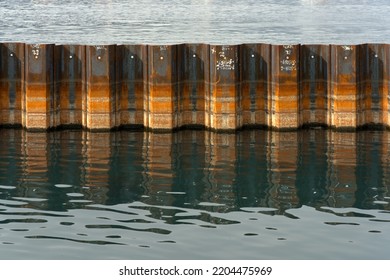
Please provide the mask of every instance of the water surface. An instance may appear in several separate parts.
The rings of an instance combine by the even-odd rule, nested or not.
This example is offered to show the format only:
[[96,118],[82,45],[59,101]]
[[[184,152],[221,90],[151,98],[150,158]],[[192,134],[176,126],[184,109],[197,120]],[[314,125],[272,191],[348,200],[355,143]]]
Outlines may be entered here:
[[[182,131],[171,134],[158,134],[143,132],[90,133],[83,131],[66,131],[47,133],[33,133],[20,130],[0,130],[0,259],[390,259],[390,195],[389,132],[338,133],[322,130],[282,133],[254,130],[231,134],[220,134],[204,131]],[[390,43],[390,2],[386,0],[371,1],[321,0],[245,0],[241,1],[203,0],[146,0],[140,1],[110,0],[57,1],[39,0],[0,0],[0,42],[54,43],[63,44],[167,44],[190,43],[236,44],[247,43],[315,43],[329,44]]]
[[390,196],[389,191],[390,169],[389,158],[390,132],[337,133],[326,130],[313,130],[281,133],[258,130],[240,132],[236,134],[221,134],[205,131],[182,131],[170,134],[124,131],[109,133],[92,133],[84,131],[64,131],[41,133],[2,129],[0,133],[0,259],[236,259],[388,259],[390,255]]
[[312,43],[331,44],[390,43],[390,2],[386,0],[371,1],[367,0],[245,0],[238,1],[226,0],[100,0],[59,0],[55,1],[41,0],[0,0],[0,41],[40,43],[85,44],[123,43],[130,44],[140,43],[155,44],[199,43],[230,44],[253,43]]

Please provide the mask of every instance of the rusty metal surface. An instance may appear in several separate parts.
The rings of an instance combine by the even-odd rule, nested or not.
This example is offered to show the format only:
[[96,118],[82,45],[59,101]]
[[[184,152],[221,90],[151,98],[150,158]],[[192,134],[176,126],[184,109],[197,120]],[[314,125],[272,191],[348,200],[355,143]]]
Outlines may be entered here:
[[336,128],[343,129],[351,129],[356,128],[357,125],[356,116],[358,88],[357,83],[357,63],[358,55],[357,46],[347,45],[331,45],[331,63],[332,67],[331,72],[331,125]]
[[240,45],[210,45],[210,110],[210,128],[218,130],[232,130],[241,126],[241,111],[239,99],[240,97],[240,78],[239,55]]
[[0,43],[0,125],[21,125],[22,121],[22,100],[24,97],[23,91],[24,77],[24,49],[25,45],[22,43]]
[[299,53],[300,45],[272,45],[272,73],[271,77],[272,97],[272,117],[271,126],[280,129],[296,129],[299,125],[299,102],[298,98],[299,94]]
[[54,126],[54,116],[53,112],[54,104],[54,99],[53,95],[54,91],[54,45],[52,44],[43,45],[37,44],[27,44],[25,48],[25,111],[26,113],[24,126],[28,129],[36,130],[47,129]]
[[115,127],[115,121],[116,101],[115,97],[116,83],[116,45],[101,45],[97,46],[86,46],[86,89],[87,93],[86,104],[86,122],[82,125],[91,129],[102,130],[106,130]]
[[116,55],[116,60],[117,66],[116,70],[117,80],[116,96],[117,108],[116,114],[117,118],[117,125],[124,127],[128,127],[132,128],[143,127],[145,123],[147,124],[148,113],[146,113],[148,109],[148,104],[144,97],[147,96],[148,67],[147,52],[147,45],[122,45],[117,46]]
[[85,75],[85,46],[77,45],[60,45],[54,47],[54,61],[55,91],[54,95],[55,103],[54,107],[55,111],[55,126],[70,125],[82,126],[82,103],[85,93],[84,83],[83,79]]
[[299,106],[300,118],[300,126],[315,125],[325,126],[329,125],[329,121],[328,116],[330,91],[328,78],[330,77],[330,49],[328,45],[302,45],[300,49],[300,102]]
[[209,95],[208,72],[209,74],[209,46],[204,44],[184,44],[178,46],[178,95],[179,119],[178,126],[205,126],[206,99]]
[[170,130],[184,126],[197,126],[220,130],[234,130],[244,126],[271,127],[279,129],[295,129],[301,126],[321,125],[344,129],[354,129],[362,126],[379,127],[390,126],[389,98],[390,48],[388,44],[340,45],[279,45],[257,44],[229,45],[190,44],[174,45],[107,45],[97,46],[8,43],[2,43],[0,51],[0,125],[21,125],[29,129],[45,129],[62,125],[76,125],[91,129],[110,129],[121,126],[144,127],[159,130]]
[[177,61],[177,45],[162,45],[158,46],[148,46],[148,98],[149,120],[148,127],[157,130],[170,130],[177,127],[177,120],[178,106],[177,102],[178,88]]
[[242,113],[243,126],[269,126],[269,118],[270,120],[269,108],[271,97],[269,85],[271,74],[271,46],[268,44],[247,44],[241,46],[240,58],[241,74],[241,94],[240,98]]
[[357,117],[358,125],[361,126],[380,126],[388,124],[388,98],[389,88],[388,79],[390,72],[388,63],[390,56],[389,45],[371,44],[365,44],[359,46],[359,72],[359,88]]

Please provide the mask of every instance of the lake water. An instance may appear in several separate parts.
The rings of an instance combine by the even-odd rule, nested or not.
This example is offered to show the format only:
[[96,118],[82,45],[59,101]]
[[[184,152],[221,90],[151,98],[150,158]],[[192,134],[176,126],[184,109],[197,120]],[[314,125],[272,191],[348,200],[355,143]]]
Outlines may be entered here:
[[[278,133],[259,130],[243,131],[236,134],[218,134],[206,131],[184,131],[168,134],[128,131],[105,133],[91,133],[84,131],[65,131],[41,133],[1,129],[0,134],[0,259],[390,259],[390,253],[390,132],[339,133],[323,130]],[[255,43],[328,43],[349,44],[390,42],[390,2],[386,0],[371,1],[367,0],[247,0],[243,1],[219,0],[129,0],[76,0],[60,1],[38,0],[0,0],[0,41],[69,44],[142,43],[155,44],[200,43],[228,44]]]
[[132,44],[137,43],[159,44],[194,43],[236,44],[247,43],[328,43],[348,44],[371,43],[390,43],[390,1],[386,0],[245,0],[238,1],[224,0],[68,0],[0,0],[0,41],[43,43],[83,44],[124,43]]
[[221,134],[205,131],[181,131],[169,134],[129,131],[105,133],[92,133],[84,131],[62,131],[46,133],[36,133],[4,128],[0,133],[0,258],[13,259],[388,259],[390,255],[390,157],[390,132],[370,132],[344,133],[325,130],[311,130],[295,132],[243,131],[233,134]]

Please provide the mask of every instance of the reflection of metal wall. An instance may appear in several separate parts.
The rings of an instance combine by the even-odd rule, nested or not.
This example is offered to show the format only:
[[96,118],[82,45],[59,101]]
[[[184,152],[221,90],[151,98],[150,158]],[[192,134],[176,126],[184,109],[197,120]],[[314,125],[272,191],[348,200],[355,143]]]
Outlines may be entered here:
[[[2,129],[0,133],[0,168],[0,178],[5,186],[18,186],[18,197],[47,198],[48,208],[60,210],[68,207],[63,203],[84,203],[90,201],[101,204],[123,203],[141,200],[148,204],[201,207],[215,211],[223,211],[247,207],[272,207],[281,211],[305,205],[316,207],[320,206],[388,209],[389,185],[389,132],[334,132],[327,130],[307,130],[296,132],[275,132],[256,130],[247,130],[236,133],[215,133],[210,131],[184,130],[177,133],[159,133],[118,131],[114,133],[106,133],[70,130],[47,133],[37,133],[24,130]],[[75,197],[65,193],[82,193],[85,201],[74,202]]]
[[205,171],[207,180],[207,188],[204,193],[204,201],[210,200],[210,202],[223,205],[227,207],[234,207],[237,203],[237,199],[235,189],[235,181],[237,176],[236,171],[237,147],[237,135],[230,133],[219,133],[207,132],[205,135],[205,150],[207,157],[207,166]]
[[[387,187],[386,178],[388,162],[387,157],[382,155],[388,155],[388,132],[379,132],[367,133],[361,132],[357,133],[356,150],[356,183],[355,202],[353,206],[357,208],[376,208],[381,206],[375,204],[376,201],[384,201],[387,194]],[[370,143],[371,149],[364,148]]]
[[326,130],[310,130],[299,134],[298,147],[298,153],[296,175],[296,182],[297,194],[301,205],[309,205],[313,206],[318,205],[319,202],[326,206],[329,202],[330,197],[329,190],[332,187],[330,179],[328,176],[329,168],[329,155],[331,152],[328,147],[330,131]]
[[149,196],[147,200],[150,204],[166,203],[170,206],[172,197],[164,194],[172,191],[172,187],[174,179],[174,164],[173,160],[175,159],[175,145],[177,134],[169,133],[150,133],[148,132],[144,134],[143,147],[143,177],[144,175],[143,185],[145,189],[145,194]]
[[170,130],[183,126],[197,126],[220,130],[234,130],[243,126],[262,126],[280,129],[295,129],[301,126],[326,126],[354,129],[361,126],[389,126],[389,44],[339,45],[279,45],[257,44],[229,45],[188,44],[174,45],[111,45],[91,46],[9,43],[2,43],[0,54],[0,125],[21,125],[29,129],[46,129],[63,125],[76,125],[88,128],[109,130],[115,127],[145,127],[157,130]]
[[357,183],[356,175],[353,171],[355,170],[357,162],[356,155],[356,140],[357,136],[356,133],[349,132],[330,133],[328,152],[328,160],[330,163],[329,167],[330,187],[330,194],[331,198],[329,200],[330,205],[334,207],[339,207],[345,205],[352,206],[355,202],[355,195]]
[[299,206],[299,198],[297,193],[296,178],[297,174],[296,170],[298,163],[298,132],[287,132],[285,133],[272,133],[270,139],[270,144],[268,153],[269,155],[268,163],[269,169],[269,177],[270,187],[269,189],[270,199],[269,206],[280,209],[285,209]]
[[270,191],[272,184],[272,178],[271,174],[272,160],[271,162],[272,151],[271,134],[276,132],[256,130],[245,130],[237,134],[235,168],[236,178],[233,183],[237,198],[236,197],[237,203],[243,207],[274,206],[274,197],[270,196]]

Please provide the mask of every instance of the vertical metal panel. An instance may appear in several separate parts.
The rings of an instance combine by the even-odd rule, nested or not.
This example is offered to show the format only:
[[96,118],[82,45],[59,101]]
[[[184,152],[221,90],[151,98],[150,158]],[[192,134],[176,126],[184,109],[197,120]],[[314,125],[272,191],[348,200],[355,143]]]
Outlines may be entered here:
[[65,125],[65,126],[70,125],[82,126],[82,101],[85,94],[83,80],[85,69],[85,46],[75,45],[59,45],[54,48],[55,78],[55,92],[54,96],[55,102],[55,117],[56,115],[55,124],[56,126]]
[[147,75],[148,71],[147,50],[147,45],[121,45],[117,47],[116,55],[117,67],[117,125],[119,126],[132,128],[143,127],[147,119],[147,102],[145,102],[147,95]]
[[21,125],[22,121],[22,102],[23,94],[24,72],[24,49],[25,45],[21,43],[1,43],[0,46],[0,125]]
[[239,53],[240,46],[236,45],[211,45],[210,49],[210,124],[211,128],[219,130],[233,130],[240,126],[241,126],[241,108],[239,107],[240,91],[240,82]]
[[53,112],[54,104],[54,97],[53,99],[54,88],[53,84],[54,80],[53,74],[54,58],[54,45],[50,44],[46,45],[34,44],[27,44],[25,50],[25,84],[26,82],[25,91],[25,103],[26,117],[24,126],[28,129],[36,130],[34,129],[47,129],[54,126],[54,116]]
[[271,47],[267,44],[247,44],[241,46],[241,57],[240,61],[241,73],[241,101],[243,124],[245,126],[269,126],[269,106],[271,97],[270,94],[269,85],[271,73]]
[[359,46],[359,92],[357,104],[357,126],[382,126],[388,124],[388,84],[389,70],[387,61],[389,60],[390,56],[388,45],[378,44],[365,44]]
[[299,102],[298,98],[299,94],[299,49],[300,45],[273,45],[272,48],[272,97],[272,126],[278,129],[296,129],[299,125],[298,119],[299,113]]
[[206,98],[209,94],[209,88],[207,82],[207,76],[209,69],[209,49],[208,45],[202,44],[185,44],[178,46],[178,72],[179,82],[178,86],[179,92],[179,97],[178,101],[179,109],[179,126],[205,126]]
[[177,102],[177,45],[160,45],[158,46],[148,46],[148,79],[149,117],[149,122],[148,127],[157,130],[169,130],[177,127],[177,113],[178,109]]
[[385,48],[386,60],[383,60],[384,66],[384,70],[383,95],[383,104],[384,118],[384,122],[385,126],[389,128],[390,126],[390,74],[390,44],[385,44],[384,47]]
[[115,74],[116,66],[115,45],[99,45],[97,46],[87,46],[86,51],[86,70],[87,98],[86,103],[87,115],[86,119],[87,123],[82,125],[94,130],[99,129],[107,130],[115,127],[115,110],[116,112],[115,95],[116,79]]
[[329,45],[302,45],[300,52],[300,105],[299,103],[300,111],[300,126],[313,125],[321,125],[325,126],[329,125],[328,114],[328,102],[329,92],[330,92],[328,79],[330,76],[330,49]]
[[358,91],[357,82],[357,57],[358,55],[357,46],[347,45],[331,45],[331,63],[332,67],[331,72],[331,106],[332,110],[331,117],[331,125],[336,128],[343,129],[355,129],[357,124],[356,120],[357,96]]

